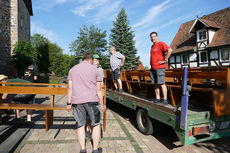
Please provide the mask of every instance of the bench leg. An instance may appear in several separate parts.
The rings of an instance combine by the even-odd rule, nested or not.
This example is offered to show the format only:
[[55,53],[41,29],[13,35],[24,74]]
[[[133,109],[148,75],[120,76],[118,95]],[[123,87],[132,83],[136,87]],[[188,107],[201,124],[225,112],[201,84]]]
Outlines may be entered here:
[[47,132],[53,124],[53,110],[45,110],[45,126]]

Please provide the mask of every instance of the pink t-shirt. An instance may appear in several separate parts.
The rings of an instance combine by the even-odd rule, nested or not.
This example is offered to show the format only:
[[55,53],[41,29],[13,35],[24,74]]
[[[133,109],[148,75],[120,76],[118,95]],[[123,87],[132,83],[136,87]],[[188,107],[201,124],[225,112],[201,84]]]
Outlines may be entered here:
[[96,82],[101,82],[102,80],[100,73],[97,68],[88,62],[87,61],[83,61],[83,62],[71,68],[68,75],[68,80],[72,80],[72,103],[75,104],[80,104],[90,102],[98,102],[99,100],[97,93],[97,89]]

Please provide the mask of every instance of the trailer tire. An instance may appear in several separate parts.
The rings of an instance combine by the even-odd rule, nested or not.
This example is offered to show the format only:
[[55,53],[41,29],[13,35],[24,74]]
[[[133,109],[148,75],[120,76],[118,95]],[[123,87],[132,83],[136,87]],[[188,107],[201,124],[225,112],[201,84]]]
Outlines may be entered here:
[[137,111],[136,118],[138,128],[142,133],[146,135],[150,135],[153,134],[153,125],[145,110],[142,109],[138,109]]

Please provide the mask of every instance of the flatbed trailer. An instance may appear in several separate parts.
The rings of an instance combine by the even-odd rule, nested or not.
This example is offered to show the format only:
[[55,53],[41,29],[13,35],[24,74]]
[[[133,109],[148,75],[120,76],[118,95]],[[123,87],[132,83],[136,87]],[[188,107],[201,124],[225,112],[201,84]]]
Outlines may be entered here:
[[[127,76],[131,76],[126,72],[122,72],[121,80],[122,80],[124,85],[127,84],[126,91],[121,93],[114,91],[110,78],[110,72],[106,71],[107,98],[126,107],[136,111],[136,120],[138,128],[142,133],[147,134],[152,134],[158,131],[159,127],[159,122],[163,123],[173,128],[176,134],[182,145],[187,145],[208,140],[216,139],[228,136],[230,136],[230,111],[226,105],[229,105],[230,101],[229,97],[226,93],[230,94],[229,89],[229,77],[230,72],[228,68],[224,70],[212,70],[223,75],[222,71],[226,72],[224,77],[225,83],[219,81],[219,76],[213,77],[217,80],[210,79],[210,82],[216,82],[215,87],[217,87],[219,83],[221,85],[220,89],[212,88],[208,87],[208,88],[195,87],[195,85],[191,87],[192,91],[194,90],[195,94],[192,92],[189,98],[189,90],[187,83],[191,84],[188,79],[191,72],[187,73],[188,69],[186,67],[185,70],[180,72],[182,86],[178,86],[174,84],[168,85],[168,89],[170,90],[169,100],[169,104],[165,105],[160,103],[155,103],[147,96],[141,92],[133,92],[134,91],[128,83],[133,83],[141,89],[144,84],[146,93],[148,93],[149,86],[153,88],[153,84],[152,86],[151,83],[143,83],[140,78],[136,81],[127,79]],[[192,96],[197,99],[196,95],[200,99],[199,103],[208,99],[207,96],[211,96],[212,102],[207,106],[203,106],[197,105],[193,103],[189,105],[189,100],[194,98]],[[147,76],[145,72],[141,71],[137,72],[130,72],[136,76]],[[225,108],[221,110],[218,106],[220,102]],[[216,91],[223,93],[222,97],[215,93]],[[176,75],[175,70],[173,73],[174,81],[176,80]],[[192,72],[200,72],[201,71],[197,69]],[[201,95],[204,94],[202,92],[206,93],[203,98]],[[180,90],[181,94],[174,94],[179,92]],[[179,102],[174,99],[179,99]],[[211,93],[214,95],[207,95]],[[202,84],[205,82],[203,79]],[[217,107],[213,107],[214,104]],[[132,91],[133,93],[129,92]]]

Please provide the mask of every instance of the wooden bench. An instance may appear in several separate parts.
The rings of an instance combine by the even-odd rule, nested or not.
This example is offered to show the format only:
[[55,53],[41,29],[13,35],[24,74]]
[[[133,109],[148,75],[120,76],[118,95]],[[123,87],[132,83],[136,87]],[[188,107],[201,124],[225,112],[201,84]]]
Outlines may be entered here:
[[[44,110],[45,112],[45,128],[47,132],[49,129],[53,124],[53,110],[66,110],[66,105],[55,105],[54,103],[55,95],[67,95],[68,85],[66,84],[54,84],[34,83],[0,83],[1,84],[7,84],[4,86],[0,86],[0,94],[6,93],[11,94],[26,94],[45,95],[50,95],[51,97],[50,102],[52,103],[48,104],[25,104],[5,103],[0,103],[0,109],[16,109],[35,110]],[[0,112],[0,120],[1,122],[2,115]],[[1,101],[3,101],[2,98]]]
[[[195,105],[213,107],[214,114],[217,116],[230,115],[230,68],[190,68],[188,72],[188,79],[187,81],[191,88],[189,103]],[[154,98],[154,90],[153,85],[150,78],[150,70],[145,70],[139,71],[133,70],[131,71],[121,71],[121,78],[123,85],[124,91],[128,92],[131,94],[144,94],[148,98]],[[165,82],[166,80],[166,85],[168,89],[169,98],[172,103],[175,107],[181,100],[181,89],[183,74],[183,69],[167,69],[165,75],[166,75]],[[111,78],[107,78],[108,80]]]

